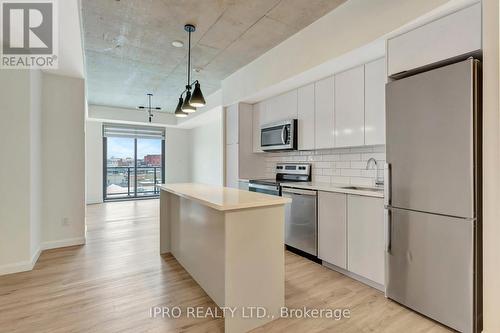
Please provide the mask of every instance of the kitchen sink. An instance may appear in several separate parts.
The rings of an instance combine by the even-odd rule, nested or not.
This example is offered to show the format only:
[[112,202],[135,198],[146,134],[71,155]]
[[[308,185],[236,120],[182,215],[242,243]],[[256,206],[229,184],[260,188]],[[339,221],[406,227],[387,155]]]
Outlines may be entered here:
[[342,189],[355,190],[364,191],[381,192],[385,189],[383,188],[372,188],[368,187],[352,186],[344,186],[346,187],[341,187]]

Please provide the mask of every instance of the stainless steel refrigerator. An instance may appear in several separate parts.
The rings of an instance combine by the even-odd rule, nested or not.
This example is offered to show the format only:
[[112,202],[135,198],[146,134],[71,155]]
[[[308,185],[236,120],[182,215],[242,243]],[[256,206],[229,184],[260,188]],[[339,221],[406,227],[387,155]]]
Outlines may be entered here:
[[463,61],[393,81],[386,85],[386,132],[387,136],[386,195],[386,296],[449,327],[462,332],[479,332],[482,324],[481,297],[481,231],[480,216],[481,160],[480,118],[481,112],[480,93],[480,61],[473,59]]

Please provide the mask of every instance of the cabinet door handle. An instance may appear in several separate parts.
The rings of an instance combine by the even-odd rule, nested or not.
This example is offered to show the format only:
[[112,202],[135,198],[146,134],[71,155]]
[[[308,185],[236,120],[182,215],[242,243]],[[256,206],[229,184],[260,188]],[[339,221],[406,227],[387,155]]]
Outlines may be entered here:
[[392,184],[391,177],[391,164],[387,163],[386,162],[384,169],[384,178],[385,183],[384,190],[384,205],[387,206],[391,205],[391,188]]
[[386,245],[386,252],[389,253],[391,252],[392,240],[392,227],[391,210],[389,209],[385,209],[384,212],[384,216],[386,235],[385,243]]

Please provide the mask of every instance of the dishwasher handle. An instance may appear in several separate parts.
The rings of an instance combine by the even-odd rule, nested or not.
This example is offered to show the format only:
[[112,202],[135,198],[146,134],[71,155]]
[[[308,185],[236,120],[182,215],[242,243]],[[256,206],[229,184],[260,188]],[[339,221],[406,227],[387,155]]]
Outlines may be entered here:
[[317,196],[317,191],[292,188],[285,187],[283,188],[282,189],[282,193],[284,194],[286,193],[300,195]]

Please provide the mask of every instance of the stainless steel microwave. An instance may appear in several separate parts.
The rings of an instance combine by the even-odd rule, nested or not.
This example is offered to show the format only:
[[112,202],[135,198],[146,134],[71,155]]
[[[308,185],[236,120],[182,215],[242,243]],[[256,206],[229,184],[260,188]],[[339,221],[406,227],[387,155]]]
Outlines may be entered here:
[[269,124],[261,126],[261,149],[264,151],[276,151],[293,150],[297,150],[297,126],[298,122],[297,119],[292,119],[290,120],[282,121]]

